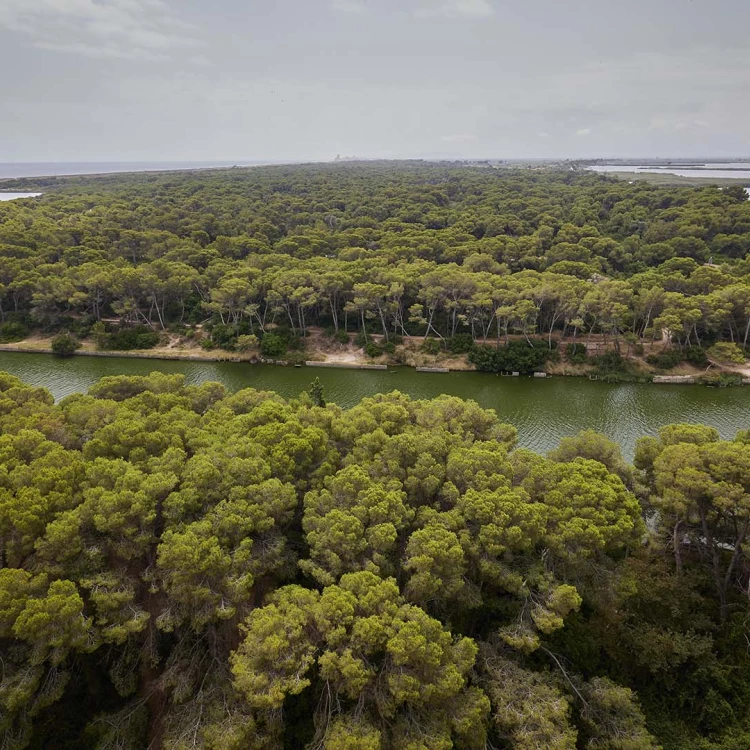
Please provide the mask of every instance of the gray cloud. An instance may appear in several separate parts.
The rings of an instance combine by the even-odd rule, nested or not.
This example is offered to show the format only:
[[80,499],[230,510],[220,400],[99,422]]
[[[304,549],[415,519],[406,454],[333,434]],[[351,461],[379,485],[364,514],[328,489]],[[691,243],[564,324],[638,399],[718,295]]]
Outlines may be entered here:
[[628,5],[582,0],[512,3],[496,0],[45,0],[0,0],[0,70],[13,72],[0,78],[0,161],[48,160],[327,159],[339,153],[370,157],[539,157],[617,155],[739,155],[750,152],[750,69],[747,65],[746,30],[750,24],[750,4],[740,0],[686,3],[682,0],[632,0]]
[[338,11],[346,13],[363,13],[365,10],[365,4],[360,0],[330,0],[330,6],[334,11]]
[[487,0],[435,0],[430,4],[421,5],[415,13],[419,16],[434,16],[481,18],[491,16],[494,12],[492,4]]
[[194,36],[195,29],[176,18],[164,0],[105,0],[101,2],[94,0],[1,0],[0,5],[0,26],[28,37],[36,48],[99,58],[118,58],[132,60],[159,61],[167,58],[174,50],[199,44]]

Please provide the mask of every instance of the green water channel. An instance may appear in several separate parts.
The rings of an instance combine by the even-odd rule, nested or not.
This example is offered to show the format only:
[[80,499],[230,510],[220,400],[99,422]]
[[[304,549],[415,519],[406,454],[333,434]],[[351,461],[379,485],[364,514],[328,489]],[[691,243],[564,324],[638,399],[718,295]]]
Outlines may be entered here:
[[152,371],[183,374],[188,385],[217,380],[233,391],[247,387],[275,391],[287,398],[307,389],[316,375],[324,385],[326,399],[347,408],[366,396],[397,390],[421,399],[447,394],[477,401],[482,407],[495,409],[501,420],[517,426],[520,445],[542,452],[555,448],[561,438],[588,427],[604,433],[621,444],[626,457],[631,458],[635,441],[640,436],[655,433],[660,426],[673,422],[693,422],[715,426],[725,438],[733,437],[738,430],[750,427],[750,387],[717,389],[700,386],[640,384],[609,384],[578,378],[512,378],[472,372],[443,374],[419,373],[410,368],[396,368],[395,372],[252,365],[244,363],[172,361],[111,357],[76,357],[61,359],[50,355],[0,352],[0,370],[8,371],[30,384],[47,388],[58,399],[76,392],[84,392],[101,377],[112,375],[145,375]]

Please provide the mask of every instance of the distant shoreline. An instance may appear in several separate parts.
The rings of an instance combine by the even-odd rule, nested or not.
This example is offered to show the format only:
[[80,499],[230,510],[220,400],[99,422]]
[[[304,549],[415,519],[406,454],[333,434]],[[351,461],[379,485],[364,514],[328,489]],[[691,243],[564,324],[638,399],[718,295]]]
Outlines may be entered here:
[[[300,162],[252,161],[234,163],[228,162],[54,162],[0,162],[0,182],[8,180],[22,180],[79,177],[96,177],[125,174],[167,174],[175,172],[183,172],[234,169],[243,169],[266,166],[277,166],[298,164]],[[62,168],[66,171],[55,171],[54,167]],[[49,167],[52,171],[40,171]]]

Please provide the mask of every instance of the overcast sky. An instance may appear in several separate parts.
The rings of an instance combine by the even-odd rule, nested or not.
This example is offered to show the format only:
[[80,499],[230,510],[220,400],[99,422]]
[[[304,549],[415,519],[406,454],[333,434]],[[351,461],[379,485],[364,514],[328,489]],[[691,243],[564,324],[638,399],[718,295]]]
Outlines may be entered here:
[[750,155],[750,0],[301,0],[0,0],[0,161],[191,160],[327,160],[339,155],[366,157],[541,157]]

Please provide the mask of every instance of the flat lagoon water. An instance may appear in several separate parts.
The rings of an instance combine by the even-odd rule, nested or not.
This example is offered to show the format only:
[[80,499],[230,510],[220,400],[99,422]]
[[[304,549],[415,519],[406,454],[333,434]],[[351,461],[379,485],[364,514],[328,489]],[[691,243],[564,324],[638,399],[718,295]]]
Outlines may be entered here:
[[311,381],[319,377],[325,389],[325,398],[348,409],[367,396],[399,390],[418,400],[447,394],[477,401],[482,407],[494,409],[502,421],[513,424],[518,430],[520,445],[544,453],[557,446],[561,438],[589,428],[602,432],[621,445],[626,456],[631,460],[637,437],[654,433],[665,424],[676,422],[705,423],[716,427],[725,438],[732,438],[738,430],[750,428],[750,386],[720,389],[686,385],[610,384],[579,378],[513,378],[473,372],[455,372],[444,374],[418,373],[412,368],[394,368],[393,372],[257,365],[243,363],[176,361],[116,357],[74,357],[62,360],[51,355],[0,352],[0,370],[8,371],[30,384],[47,388],[58,399],[76,392],[84,392],[100,378],[109,375],[145,375],[153,371],[183,374],[190,385],[216,380],[232,391],[247,388],[275,391],[287,399],[309,389]]
[[6,192],[0,191],[0,201],[8,201],[27,198],[33,198],[38,197],[42,195],[42,193],[14,192]]
[[688,168],[677,166],[660,166],[604,165],[596,165],[588,167],[591,171],[602,173],[642,173],[671,174],[683,177],[692,178],[735,179],[744,179],[750,181],[750,161],[724,164],[706,164],[700,167]]

